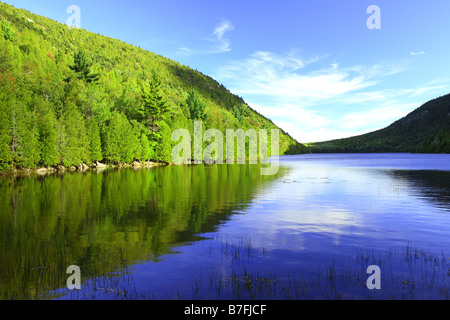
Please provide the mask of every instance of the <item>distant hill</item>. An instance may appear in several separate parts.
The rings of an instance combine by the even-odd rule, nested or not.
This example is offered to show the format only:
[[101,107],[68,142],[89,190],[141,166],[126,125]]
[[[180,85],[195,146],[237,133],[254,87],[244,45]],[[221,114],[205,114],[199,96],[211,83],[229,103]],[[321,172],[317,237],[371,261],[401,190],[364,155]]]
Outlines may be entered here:
[[174,61],[124,42],[80,29],[72,29],[61,23],[0,2],[0,169],[23,167],[31,168],[41,166],[74,166],[102,161],[110,163],[126,163],[149,160],[169,162],[172,148],[175,143],[171,141],[171,131],[182,128],[189,130],[192,136],[194,120],[202,120],[206,129],[213,128],[223,132],[227,129],[269,129],[280,129],[280,153],[306,153],[307,148],[295,140],[271,121],[251,108],[242,98],[233,94],[222,85],[210,77]]
[[388,127],[374,132],[358,136],[342,139],[308,144],[312,153],[378,153],[383,152],[442,153],[450,153],[450,94],[449,94],[430,101]]

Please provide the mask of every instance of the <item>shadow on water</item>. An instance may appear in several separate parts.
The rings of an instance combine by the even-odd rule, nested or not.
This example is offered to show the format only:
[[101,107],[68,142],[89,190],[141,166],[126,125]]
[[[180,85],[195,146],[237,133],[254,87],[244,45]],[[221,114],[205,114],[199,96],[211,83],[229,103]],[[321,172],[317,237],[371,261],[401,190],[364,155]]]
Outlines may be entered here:
[[94,277],[117,271],[117,267],[145,261],[156,261],[163,255],[172,253],[175,246],[200,239],[196,234],[215,231],[217,227],[238,211],[245,208],[261,187],[283,174],[281,169],[278,176],[262,176],[258,165],[173,166],[150,169],[139,169],[107,170],[101,173],[93,171],[58,174],[42,177],[38,176],[22,177],[2,177],[0,183],[0,299],[37,299],[43,292],[65,287],[68,276],[66,270],[70,265],[81,266],[84,275]]
[[389,175],[397,180],[406,181],[411,187],[415,196],[430,202],[434,205],[450,212],[450,171],[413,170],[391,170],[386,172]]

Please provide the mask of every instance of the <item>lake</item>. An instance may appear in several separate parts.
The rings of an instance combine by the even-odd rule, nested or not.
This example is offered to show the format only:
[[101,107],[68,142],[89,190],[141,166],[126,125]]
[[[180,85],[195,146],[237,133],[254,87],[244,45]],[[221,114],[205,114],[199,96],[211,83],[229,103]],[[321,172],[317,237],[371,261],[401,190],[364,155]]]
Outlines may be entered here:
[[[148,169],[112,169],[38,176],[0,178],[0,299],[386,299],[449,299],[450,277],[450,236],[450,155],[386,154],[317,154],[280,157],[280,170],[276,176],[262,176],[258,165],[171,166]],[[83,289],[71,291],[66,288],[67,268],[72,265],[80,266]],[[370,275],[366,270],[373,264],[381,269],[381,289],[368,289],[366,282]]]

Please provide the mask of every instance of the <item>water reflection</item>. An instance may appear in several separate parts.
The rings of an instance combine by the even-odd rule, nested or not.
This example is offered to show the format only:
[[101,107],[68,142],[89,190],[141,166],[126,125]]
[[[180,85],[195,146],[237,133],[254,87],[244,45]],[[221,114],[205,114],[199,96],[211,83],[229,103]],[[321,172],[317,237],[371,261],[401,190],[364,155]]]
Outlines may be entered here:
[[[450,227],[450,220],[447,214],[450,205],[449,192],[450,171],[413,170],[387,169],[387,156],[383,155],[383,161],[376,167],[376,161],[364,158],[362,162],[349,156],[338,155],[336,160],[333,155],[324,156],[320,161],[312,161],[313,157],[292,157],[280,163],[290,168],[289,174],[277,181],[267,190],[260,200],[247,209],[247,215],[242,217],[228,230],[221,231],[252,235],[253,244],[273,250],[286,252],[273,258],[292,263],[302,259],[309,260],[308,255],[319,255],[319,262],[335,257],[354,254],[355,250],[403,250],[409,243],[425,249],[449,251],[450,243],[447,235]],[[414,167],[414,155],[409,155],[408,167]],[[396,154],[394,164],[398,166]],[[426,163],[420,159],[419,164]]]
[[197,234],[204,232],[212,232],[236,210],[245,210],[248,203],[265,183],[278,177],[261,176],[258,166],[241,165],[171,167],[136,170],[107,170],[103,172],[67,173],[62,175],[23,177],[5,177],[0,179],[0,277],[0,299],[35,298],[40,291],[64,286],[67,279],[66,268],[71,265],[81,266],[84,274],[99,275],[112,271],[117,265],[135,263],[146,260],[158,261],[160,256],[171,252],[174,246],[198,239]]
[[[82,267],[83,274],[101,278],[114,271],[116,266],[132,267],[136,283],[141,289],[170,290],[177,288],[191,289],[193,279],[204,269],[225,274],[241,268],[256,272],[313,273],[321,266],[344,257],[352,257],[360,250],[386,251],[392,249],[402,250],[409,244],[434,251],[449,254],[450,204],[450,173],[438,165],[437,171],[426,170],[430,165],[426,157],[411,155],[370,155],[354,157],[347,155],[318,155],[320,156],[286,157],[277,176],[261,176],[259,166],[236,165],[169,167],[150,169],[107,170],[103,172],[72,173],[42,177],[0,178],[0,299],[35,298],[41,292],[64,287],[67,279],[66,268],[74,264]],[[245,265],[236,265],[235,253],[247,252],[247,243],[251,243],[252,257],[245,260]],[[446,165],[444,156],[436,163]],[[406,168],[399,166],[403,160]]]
[[450,212],[450,171],[431,171],[419,170],[415,171],[409,170],[397,170],[386,173],[401,181],[406,181],[410,187],[412,194],[425,200],[429,201],[433,204]]

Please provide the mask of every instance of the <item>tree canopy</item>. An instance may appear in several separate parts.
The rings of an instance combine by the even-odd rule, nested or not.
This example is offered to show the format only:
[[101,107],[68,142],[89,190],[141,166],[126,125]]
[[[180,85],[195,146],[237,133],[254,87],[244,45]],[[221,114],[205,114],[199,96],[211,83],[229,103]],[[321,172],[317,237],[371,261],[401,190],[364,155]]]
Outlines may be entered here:
[[[231,93],[213,79],[199,72],[163,57],[117,40],[80,29],[72,29],[65,25],[0,2],[0,169],[5,170],[20,167],[35,168],[41,166],[77,166],[83,163],[90,164],[99,161],[114,163],[126,163],[149,160],[169,162],[172,148],[171,133],[177,129],[187,129],[193,137],[193,120],[204,120],[206,129],[213,128],[223,131],[230,128],[268,128],[279,129],[271,121],[249,108],[244,120],[235,116],[234,107],[245,104],[243,99]],[[307,152],[305,148],[281,130],[280,141],[280,152]]]

